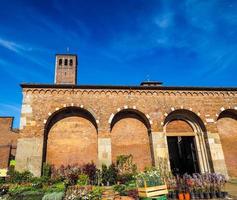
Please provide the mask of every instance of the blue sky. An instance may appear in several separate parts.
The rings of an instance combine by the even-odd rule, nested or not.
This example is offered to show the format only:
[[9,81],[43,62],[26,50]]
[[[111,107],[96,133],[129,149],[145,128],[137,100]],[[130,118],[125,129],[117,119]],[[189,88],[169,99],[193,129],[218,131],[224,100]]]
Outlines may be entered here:
[[237,86],[237,0],[117,0],[44,0],[1,0],[0,25],[0,71],[1,75],[0,84],[0,115],[15,116],[15,126],[18,127],[22,99],[20,83],[53,83],[55,55],[57,53],[65,53],[68,46],[71,53],[77,53],[79,57],[78,84],[104,84],[127,85],[137,85],[142,81],[147,79],[161,81],[168,86]]

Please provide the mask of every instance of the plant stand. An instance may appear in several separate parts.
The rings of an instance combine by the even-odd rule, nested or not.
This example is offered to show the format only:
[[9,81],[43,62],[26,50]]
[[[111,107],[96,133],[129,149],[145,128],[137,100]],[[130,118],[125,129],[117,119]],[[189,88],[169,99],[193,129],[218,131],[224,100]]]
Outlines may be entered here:
[[168,194],[167,186],[165,185],[150,187],[146,187],[146,184],[144,188],[138,188],[138,191],[139,197],[145,197],[145,198],[149,197],[154,199],[155,198],[159,198],[159,196]]

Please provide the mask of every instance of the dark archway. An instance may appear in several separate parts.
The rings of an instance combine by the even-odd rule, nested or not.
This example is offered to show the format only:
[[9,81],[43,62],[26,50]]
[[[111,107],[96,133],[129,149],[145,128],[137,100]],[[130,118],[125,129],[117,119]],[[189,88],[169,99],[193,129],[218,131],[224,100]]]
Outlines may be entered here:
[[139,170],[143,170],[144,167],[154,165],[154,156],[151,137],[151,125],[147,117],[141,112],[135,109],[124,109],[115,114],[111,122],[111,127],[110,125],[111,132],[112,154],[112,160],[115,161],[117,156],[124,154],[127,155],[132,153],[134,161],[137,165]]
[[[200,117],[193,112],[189,110],[183,109],[179,109],[169,113],[164,122],[164,127],[166,131],[174,130],[173,135],[167,132],[167,139],[170,161],[171,169],[176,173],[186,173],[184,172],[192,173],[202,171],[200,172],[209,171],[213,171],[213,166],[211,160],[211,154],[207,136],[206,128],[203,122]],[[167,129],[168,124],[172,124],[171,128]]]
[[[59,164],[82,164],[80,163],[69,163],[63,160],[63,158],[68,158],[70,162],[76,161],[80,162],[84,162],[85,160],[83,157],[80,161],[78,157],[77,160],[72,158],[79,156],[79,155],[89,151],[86,150],[91,150],[93,155],[93,161],[96,163],[97,161],[97,140],[98,142],[97,133],[98,129],[95,117],[86,109],[72,106],[73,107],[66,107],[59,110],[52,114],[48,119],[45,125],[44,134],[43,160],[43,162],[47,162],[47,158],[50,161],[54,160],[51,164],[59,165]],[[90,158],[86,153],[84,158]],[[87,140],[84,143],[83,138]],[[88,160],[90,163],[92,160]],[[47,151],[50,150],[50,153]]]

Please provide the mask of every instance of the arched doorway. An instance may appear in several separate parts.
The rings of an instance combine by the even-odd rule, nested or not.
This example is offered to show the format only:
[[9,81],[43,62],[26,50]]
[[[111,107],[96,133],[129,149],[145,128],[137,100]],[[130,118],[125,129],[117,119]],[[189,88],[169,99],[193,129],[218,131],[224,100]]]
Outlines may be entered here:
[[134,163],[138,166],[138,170],[143,170],[145,167],[152,166],[153,162],[153,155],[151,146],[150,133],[149,135],[150,129],[150,125],[149,121],[144,114],[136,110],[132,109],[128,109],[118,112],[113,118],[111,124],[111,133],[112,155],[112,161],[115,162],[118,155],[127,155],[132,154]]
[[237,152],[237,110],[231,109],[227,109],[220,113],[220,114],[217,121],[217,125],[218,131],[222,145],[223,150],[225,158],[225,160],[229,176],[232,177],[237,177],[237,167],[236,169],[237,163],[237,156],[236,158]]
[[210,171],[210,167],[209,163],[210,157],[210,153],[208,150],[207,145],[205,141],[205,136],[206,130],[204,125],[202,121],[196,114],[188,110],[180,109],[172,112],[167,116],[164,122],[164,127],[167,139],[167,143],[169,156],[169,160],[171,171],[175,174],[181,174],[188,173],[190,174],[198,172],[203,172]]
[[56,112],[49,118],[46,124],[45,128],[44,151],[43,161],[55,166],[55,167],[59,167],[62,165],[69,165],[76,164],[81,165],[92,161],[97,164],[97,128],[96,121],[92,114],[86,110],[81,108],[75,107],[67,107]]

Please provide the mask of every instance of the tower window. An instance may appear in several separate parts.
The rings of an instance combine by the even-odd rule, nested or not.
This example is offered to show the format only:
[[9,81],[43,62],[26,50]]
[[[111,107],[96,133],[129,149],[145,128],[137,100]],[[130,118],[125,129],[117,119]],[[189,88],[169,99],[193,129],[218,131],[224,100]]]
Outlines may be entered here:
[[62,59],[59,59],[59,64],[61,67],[62,63]]
[[68,64],[68,60],[66,58],[64,61],[64,65],[67,66]]
[[70,59],[70,61],[69,65],[72,66],[73,64],[73,59]]

